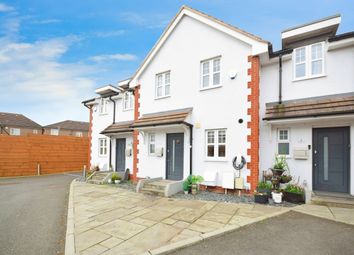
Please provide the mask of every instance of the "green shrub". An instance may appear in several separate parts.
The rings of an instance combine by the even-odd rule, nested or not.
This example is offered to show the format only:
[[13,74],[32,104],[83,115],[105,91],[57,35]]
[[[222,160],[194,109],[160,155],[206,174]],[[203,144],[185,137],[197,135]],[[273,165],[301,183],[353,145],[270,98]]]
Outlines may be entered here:
[[188,180],[186,179],[183,183],[183,190],[185,191],[189,191],[190,189],[191,184],[190,184]]
[[301,186],[294,184],[288,184],[285,189],[286,192],[292,193],[299,194],[303,195],[305,193],[304,188],[301,187]]
[[275,162],[273,168],[273,169],[284,170],[288,170],[288,165],[286,159],[286,157],[281,155],[276,155],[275,158]]
[[257,186],[257,190],[263,189],[267,190],[271,190],[272,188],[272,184],[268,182],[260,181],[262,182],[259,182]]
[[121,176],[115,173],[113,173],[111,177],[112,182],[114,182],[116,180],[121,180]]

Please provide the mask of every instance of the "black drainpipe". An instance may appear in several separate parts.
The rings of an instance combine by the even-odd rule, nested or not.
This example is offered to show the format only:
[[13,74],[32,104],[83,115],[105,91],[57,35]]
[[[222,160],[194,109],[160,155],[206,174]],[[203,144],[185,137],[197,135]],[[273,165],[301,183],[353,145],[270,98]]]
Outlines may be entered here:
[[[112,164],[112,148],[111,137],[109,140],[109,149],[110,147],[109,154],[109,169],[111,168]],[[115,122],[115,118],[116,104],[115,100],[112,99],[112,96],[110,96],[109,99],[112,103],[113,101],[113,120],[112,124],[116,123]]]
[[282,102],[282,54],[280,54],[279,57],[279,99],[278,103],[281,104]]
[[187,125],[189,126],[190,132],[190,175],[192,175],[193,155],[193,125],[191,124]]

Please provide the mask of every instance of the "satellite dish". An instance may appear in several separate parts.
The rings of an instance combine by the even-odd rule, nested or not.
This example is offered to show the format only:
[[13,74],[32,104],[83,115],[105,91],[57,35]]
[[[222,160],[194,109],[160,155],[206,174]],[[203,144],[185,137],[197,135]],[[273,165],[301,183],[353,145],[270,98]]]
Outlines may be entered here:
[[236,78],[237,74],[236,70],[230,70],[228,76],[229,74],[230,79],[232,79],[232,80]]

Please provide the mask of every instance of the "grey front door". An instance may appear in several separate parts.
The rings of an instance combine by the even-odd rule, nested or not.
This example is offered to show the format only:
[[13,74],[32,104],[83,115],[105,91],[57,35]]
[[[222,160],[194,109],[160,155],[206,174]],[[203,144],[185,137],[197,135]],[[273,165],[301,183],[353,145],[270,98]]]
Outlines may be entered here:
[[314,190],[332,192],[340,192],[347,193],[349,185],[350,153],[349,134],[349,127],[337,127],[335,128],[321,128],[313,129],[313,182]]
[[182,180],[183,178],[184,153],[184,134],[182,133],[177,133],[173,134],[167,134],[166,159],[166,179],[173,180]]
[[126,143],[126,139],[124,138],[119,138],[121,139],[116,139],[116,171],[125,171],[125,155]]

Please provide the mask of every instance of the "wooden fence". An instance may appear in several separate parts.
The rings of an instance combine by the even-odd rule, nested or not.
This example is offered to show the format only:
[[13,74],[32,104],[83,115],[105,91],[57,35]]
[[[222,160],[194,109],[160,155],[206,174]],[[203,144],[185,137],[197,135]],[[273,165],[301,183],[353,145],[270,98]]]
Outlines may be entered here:
[[0,135],[0,177],[13,176],[18,176],[37,175],[37,167],[39,163],[41,174],[48,174],[83,170],[84,165],[88,166],[88,155],[89,139],[86,137],[56,136],[44,135],[34,135],[30,134],[25,136],[18,136]]

